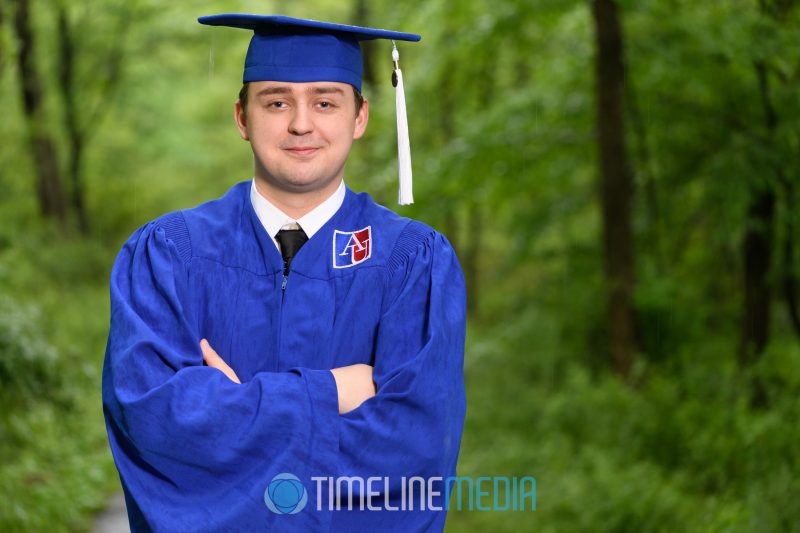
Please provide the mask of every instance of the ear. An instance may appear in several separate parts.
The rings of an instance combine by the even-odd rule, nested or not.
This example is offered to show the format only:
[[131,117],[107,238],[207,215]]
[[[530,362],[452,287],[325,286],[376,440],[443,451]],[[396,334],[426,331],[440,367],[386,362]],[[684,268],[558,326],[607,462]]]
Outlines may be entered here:
[[235,103],[235,112],[234,117],[237,128],[239,131],[240,135],[243,140],[249,141],[249,136],[247,130],[247,119],[246,112],[238,98]]
[[368,123],[369,115],[369,101],[365,98],[362,105],[360,110],[356,117],[355,122],[355,127],[353,137],[354,140],[358,139],[362,137],[366,129]]

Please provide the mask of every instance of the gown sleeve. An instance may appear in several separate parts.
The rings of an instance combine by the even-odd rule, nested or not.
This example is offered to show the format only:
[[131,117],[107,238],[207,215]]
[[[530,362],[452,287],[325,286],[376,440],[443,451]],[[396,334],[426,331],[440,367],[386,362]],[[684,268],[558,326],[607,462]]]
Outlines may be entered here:
[[[233,383],[221,371],[203,365],[199,333],[193,313],[190,270],[191,252],[185,224],[180,213],[144,226],[127,241],[116,260],[111,276],[111,325],[103,372],[103,406],[112,450],[124,489],[133,531],[222,531],[234,524],[243,531],[264,529],[273,518],[264,505],[263,494],[271,475],[290,471],[302,479],[327,473],[336,460],[339,420],[336,384],[329,370],[295,369],[289,372],[261,373],[242,385]],[[326,513],[305,513],[308,530],[327,530]],[[313,491],[309,491],[309,506],[315,505]]]
[[[387,476],[391,479],[389,498],[393,505],[400,505],[402,477],[446,477],[455,473],[466,407],[463,374],[466,302],[464,279],[454,251],[444,236],[417,222],[411,222],[401,237],[389,265],[388,287],[377,337],[374,366],[377,394],[355,410],[343,416],[340,428],[340,464],[343,475]],[[401,513],[364,513],[358,518],[373,522],[372,527],[402,527],[406,531],[442,530],[445,513]],[[444,505],[442,495],[431,499],[438,506]],[[381,495],[378,502],[383,505],[386,495]]]

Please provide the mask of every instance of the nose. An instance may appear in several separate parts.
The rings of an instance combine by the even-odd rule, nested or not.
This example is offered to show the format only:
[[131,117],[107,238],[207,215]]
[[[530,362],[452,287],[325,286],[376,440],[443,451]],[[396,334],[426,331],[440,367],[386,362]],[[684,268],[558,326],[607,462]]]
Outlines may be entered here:
[[313,131],[313,122],[309,111],[303,106],[297,106],[294,111],[289,126],[289,132],[294,135],[304,135]]

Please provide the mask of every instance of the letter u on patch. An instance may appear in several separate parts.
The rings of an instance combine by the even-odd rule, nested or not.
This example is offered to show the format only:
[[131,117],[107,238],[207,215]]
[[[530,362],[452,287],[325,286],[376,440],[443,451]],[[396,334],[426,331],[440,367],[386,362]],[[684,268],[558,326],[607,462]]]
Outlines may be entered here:
[[371,225],[356,231],[350,232],[334,230],[333,239],[333,268],[344,268],[351,267],[365,261],[371,257]]

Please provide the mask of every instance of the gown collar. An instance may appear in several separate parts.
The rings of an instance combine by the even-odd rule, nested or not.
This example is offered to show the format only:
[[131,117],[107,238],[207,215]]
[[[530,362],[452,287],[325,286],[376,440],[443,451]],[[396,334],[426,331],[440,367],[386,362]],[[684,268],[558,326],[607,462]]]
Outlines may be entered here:
[[253,178],[250,189],[250,200],[257,216],[262,225],[270,236],[276,248],[281,250],[275,236],[281,228],[287,224],[295,222],[304,230],[309,239],[338,211],[344,201],[346,189],[343,180],[333,194],[304,216],[296,220],[287,215],[258,192]]
[[[330,276],[329,269],[330,257],[332,247],[331,236],[334,232],[334,228],[349,228],[347,221],[357,216],[358,195],[342,183],[338,192],[333,195],[341,194],[342,198],[336,211],[319,227],[309,236],[309,240],[297,253],[292,262],[292,271],[305,275],[325,279]],[[283,274],[283,260],[274,236],[270,235],[258,215],[251,195],[252,185],[247,186],[247,182],[241,182],[242,188],[242,195],[241,199],[245,217],[250,219],[249,223],[255,235],[267,272],[273,274]]]

